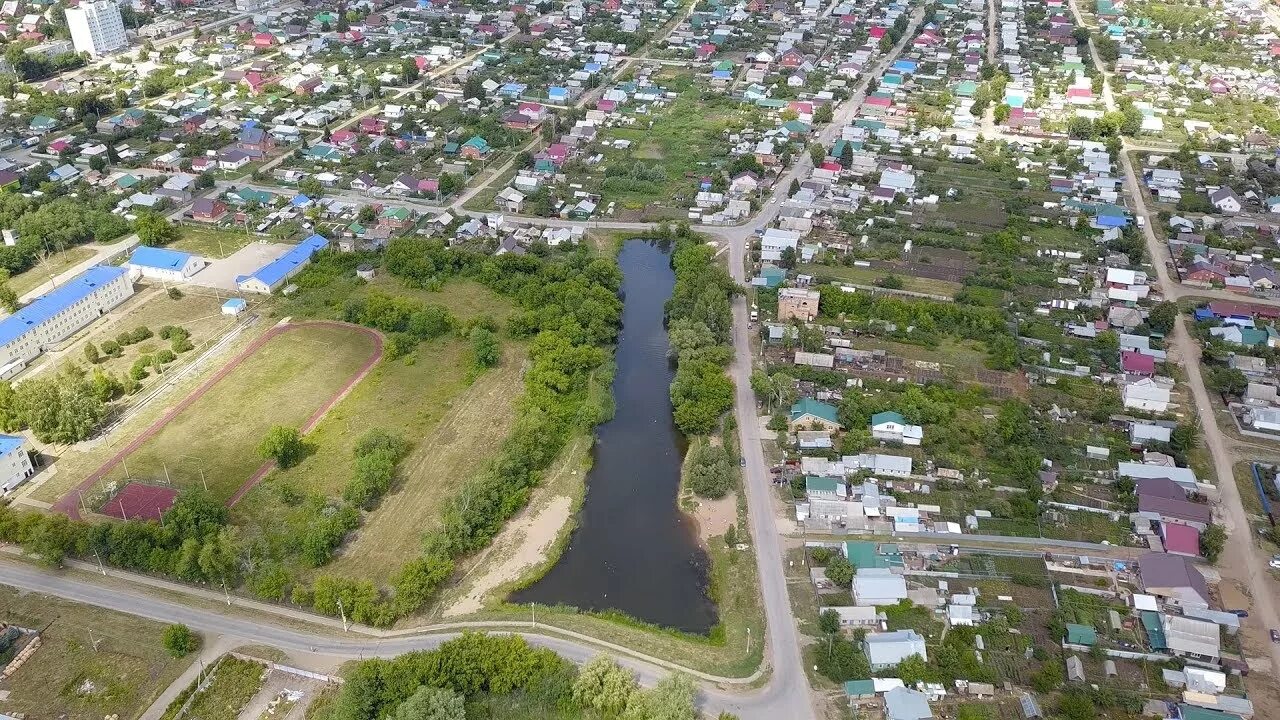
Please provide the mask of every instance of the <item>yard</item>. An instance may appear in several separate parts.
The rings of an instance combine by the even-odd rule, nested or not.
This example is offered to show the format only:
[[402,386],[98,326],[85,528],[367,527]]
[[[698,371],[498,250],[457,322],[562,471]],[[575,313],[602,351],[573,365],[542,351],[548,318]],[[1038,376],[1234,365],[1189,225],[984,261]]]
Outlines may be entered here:
[[959,283],[913,276],[904,272],[891,272],[883,269],[832,265],[814,265],[802,264],[795,269],[799,273],[812,275],[816,278],[829,278],[859,285],[872,286],[879,284],[886,276],[893,275],[902,281],[902,289],[907,291],[947,297],[951,297],[963,286]]
[[181,237],[168,245],[168,248],[200,256],[209,259],[223,259],[258,239],[257,237],[247,232],[241,232],[213,227],[184,224],[180,226]]
[[30,269],[9,279],[9,287],[20,297],[42,286],[50,281],[51,277],[55,277],[68,270],[76,265],[89,259],[95,254],[93,249],[86,247],[75,247],[50,254]]
[[10,679],[0,684],[0,694],[7,692],[9,697],[0,701],[0,713],[35,718],[65,718],[69,720],[98,720],[111,716],[135,718],[188,666],[191,660],[175,660],[162,647],[163,624],[33,593],[22,593],[0,585],[0,620],[26,628],[42,629],[42,645]]
[[[125,465],[130,478],[196,488],[206,483],[212,496],[220,501],[229,500],[263,462],[255,449],[271,427],[281,425],[301,428],[313,414],[322,409],[378,352],[371,334],[357,329],[333,326],[297,327],[267,339],[263,345],[209,387],[207,391],[176,411],[156,432],[128,452],[119,468],[111,468],[105,477],[118,481],[123,478]],[[107,452],[96,453],[97,463],[109,463]]]

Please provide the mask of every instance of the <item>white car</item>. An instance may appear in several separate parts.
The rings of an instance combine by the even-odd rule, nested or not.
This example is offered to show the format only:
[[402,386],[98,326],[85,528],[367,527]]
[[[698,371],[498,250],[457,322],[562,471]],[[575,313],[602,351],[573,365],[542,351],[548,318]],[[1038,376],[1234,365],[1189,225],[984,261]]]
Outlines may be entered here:
[[1270,568],[1275,569],[1280,569],[1280,560],[1273,559],[1268,562]]

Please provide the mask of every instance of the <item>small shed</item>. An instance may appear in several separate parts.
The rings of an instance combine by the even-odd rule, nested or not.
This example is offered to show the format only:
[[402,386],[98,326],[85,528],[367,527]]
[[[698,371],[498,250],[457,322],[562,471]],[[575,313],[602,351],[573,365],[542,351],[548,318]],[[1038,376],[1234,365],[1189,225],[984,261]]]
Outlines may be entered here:
[[1072,655],[1066,659],[1067,680],[1074,682],[1084,682],[1085,678],[1082,661],[1078,656]]
[[368,281],[373,280],[375,276],[375,269],[373,265],[367,263],[359,265],[356,269],[356,274],[358,278]]
[[1108,659],[1104,661],[1104,672],[1108,678],[1115,677],[1118,673],[1114,660]]
[[246,300],[239,298],[231,298],[222,304],[221,311],[224,315],[236,316],[243,312],[247,307]]

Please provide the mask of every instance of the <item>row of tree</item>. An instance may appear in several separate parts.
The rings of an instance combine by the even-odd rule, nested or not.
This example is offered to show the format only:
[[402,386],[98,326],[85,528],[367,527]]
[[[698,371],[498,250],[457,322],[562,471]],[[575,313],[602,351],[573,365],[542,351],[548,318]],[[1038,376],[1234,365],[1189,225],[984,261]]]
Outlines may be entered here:
[[[686,675],[672,675],[648,690],[638,688],[634,675],[603,655],[587,662],[580,670],[550,650],[533,648],[522,637],[468,633],[442,644],[438,649],[408,653],[390,660],[370,660],[359,663],[348,676],[329,716],[330,720],[373,720],[380,717],[395,720],[464,720],[466,704],[517,693],[533,717],[586,714],[606,720],[697,720],[699,714],[695,704],[696,687]],[[718,720],[734,720],[729,714],[721,714]]]
[[715,430],[724,414],[732,407],[734,386],[724,369],[733,357],[731,342],[732,323],[730,297],[739,290],[726,270],[715,262],[715,251],[684,225],[675,228],[661,227],[657,233],[662,242],[674,242],[671,261],[676,280],[672,295],[666,304],[670,353],[677,363],[677,370],[670,389],[674,420],[678,428],[686,435],[705,435]]

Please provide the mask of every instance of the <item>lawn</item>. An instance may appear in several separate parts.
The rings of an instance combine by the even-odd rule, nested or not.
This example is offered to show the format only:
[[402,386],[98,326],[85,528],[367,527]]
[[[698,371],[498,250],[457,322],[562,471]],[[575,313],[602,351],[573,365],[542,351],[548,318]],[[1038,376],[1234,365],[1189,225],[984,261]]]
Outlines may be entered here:
[[7,699],[0,701],[0,713],[35,718],[65,718],[69,720],[100,720],[106,716],[136,717],[190,664],[190,660],[174,660],[162,647],[161,636],[165,625],[127,615],[65,601],[59,598],[17,591],[0,585],[0,620],[23,627],[43,630],[41,647],[10,679],[0,683],[0,690],[10,693]]
[[256,236],[246,232],[239,232],[210,227],[187,225],[179,226],[181,237],[168,245],[168,248],[201,256],[210,259],[218,259],[225,258],[242,248],[257,240]]
[[9,281],[9,286],[20,297],[36,289],[49,281],[51,277],[55,277],[81,262],[87,260],[94,255],[94,250],[84,247],[75,247],[50,254],[30,269],[13,277]]
[[963,286],[959,283],[922,277],[916,277],[903,273],[892,273],[884,269],[857,267],[802,264],[795,269],[799,273],[812,275],[816,278],[827,278],[867,286],[873,286],[891,273],[903,281],[902,290],[946,297],[952,297]]
[[300,327],[275,336],[181,412],[125,459],[131,477],[154,481],[169,481],[180,487],[198,487],[205,481],[212,496],[220,501],[229,499],[263,462],[255,449],[270,428],[277,425],[300,427],[350,381],[374,353],[374,340],[365,332],[339,327]]

